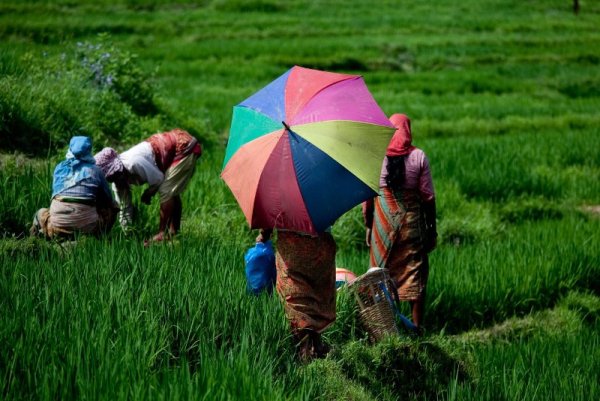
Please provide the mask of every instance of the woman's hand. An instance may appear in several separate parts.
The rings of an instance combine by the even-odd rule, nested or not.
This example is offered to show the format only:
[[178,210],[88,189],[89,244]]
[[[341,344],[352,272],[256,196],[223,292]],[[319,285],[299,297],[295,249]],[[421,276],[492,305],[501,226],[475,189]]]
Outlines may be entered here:
[[371,245],[371,228],[367,228],[366,231],[366,235],[365,240],[367,247],[370,247]]
[[256,238],[256,243],[260,242],[264,243],[268,241],[269,240],[272,233],[272,229],[260,229],[259,234]]

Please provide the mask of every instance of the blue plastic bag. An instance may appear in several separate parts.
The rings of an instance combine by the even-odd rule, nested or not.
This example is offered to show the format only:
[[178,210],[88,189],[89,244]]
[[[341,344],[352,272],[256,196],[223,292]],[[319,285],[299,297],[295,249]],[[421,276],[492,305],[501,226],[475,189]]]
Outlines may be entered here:
[[244,257],[245,263],[245,270],[247,282],[247,287],[248,291],[256,295],[260,294],[263,291],[267,291],[270,295],[275,284],[276,278],[275,256],[271,240],[266,242],[257,242],[254,246],[247,250]]

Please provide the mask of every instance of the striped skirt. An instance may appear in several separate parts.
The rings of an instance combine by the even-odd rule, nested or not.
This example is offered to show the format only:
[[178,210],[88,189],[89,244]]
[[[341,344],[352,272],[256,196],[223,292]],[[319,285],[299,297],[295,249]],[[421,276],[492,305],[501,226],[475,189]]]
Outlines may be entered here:
[[416,191],[403,190],[395,193],[387,188],[382,188],[379,196],[374,200],[374,209],[373,224],[371,233],[370,266],[386,267],[398,288],[398,295],[401,300],[414,301],[421,299],[424,295],[429,273],[429,264],[427,254],[424,250],[425,230],[420,198]]

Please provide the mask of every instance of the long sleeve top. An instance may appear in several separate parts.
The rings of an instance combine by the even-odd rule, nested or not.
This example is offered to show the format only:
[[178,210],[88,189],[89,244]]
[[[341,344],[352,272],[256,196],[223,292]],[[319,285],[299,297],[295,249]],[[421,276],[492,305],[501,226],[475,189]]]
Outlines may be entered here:
[[[429,162],[424,152],[418,148],[414,148],[405,158],[405,179],[401,189],[407,189],[418,190],[423,201],[427,202],[435,198],[435,193],[432,180]],[[387,187],[386,178],[388,174],[387,165],[388,167],[388,160],[386,156],[383,163],[380,176],[380,188]]]
[[[414,148],[405,158],[405,179],[401,189],[418,190],[418,191],[423,202],[429,202],[435,199],[435,195],[429,162],[424,152],[418,148]],[[374,209],[373,198],[363,203],[362,207],[364,220],[367,227],[371,227],[373,220],[373,211]],[[386,156],[383,162],[380,177],[380,188],[387,188],[386,178],[388,174],[388,160]]]

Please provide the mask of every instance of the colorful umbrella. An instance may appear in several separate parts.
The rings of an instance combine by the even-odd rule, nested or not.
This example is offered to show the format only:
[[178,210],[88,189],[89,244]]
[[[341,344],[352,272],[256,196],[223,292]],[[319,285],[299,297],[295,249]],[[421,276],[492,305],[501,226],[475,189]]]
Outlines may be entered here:
[[370,94],[361,76],[326,72],[295,66],[261,90],[234,107],[232,124],[221,176],[230,188],[252,228],[280,228],[313,234],[323,231],[345,212],[361,202],[377,194],[382,163],[388,144],[395,129]]

